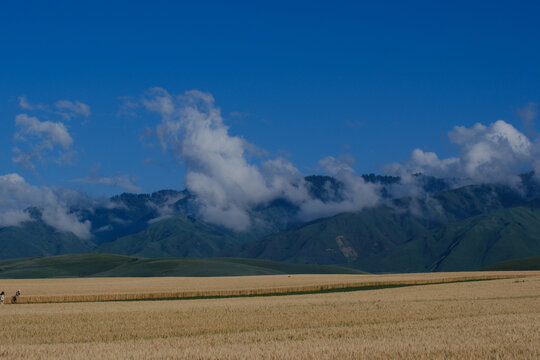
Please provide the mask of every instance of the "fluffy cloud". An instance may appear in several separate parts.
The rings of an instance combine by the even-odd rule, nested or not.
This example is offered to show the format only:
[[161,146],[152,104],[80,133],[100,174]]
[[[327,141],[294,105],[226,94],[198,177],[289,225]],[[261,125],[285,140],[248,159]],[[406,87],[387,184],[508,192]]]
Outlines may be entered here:
[[61,145],[65,149],[71,146],[73,142],[72,138],[69,134],[64,124],[59,122],[44,121],[42,122],[35,117],[31,117],[26,114],[20,114],[16,116],[15,123],[19,129],[15,136],[19,139],[24,139],[27,134],[43,140],[52,148],[57,145]]
[[378,198],[373,186],[367,184],[353,173],[351,168],[332,169],[350,192],[341,203],[328,203],[318,202],[310,197],[303,175],[289,162],[284,159],[276,159],[265,161],[259,166],[248,161],[247,153],[254,147],[242,138],[230,135],[222,117],[220,109],[215,106],[212,95],[195,90],[179,95],[172,95],[162,88],[153,88],[148,93],[142,104],[149,110],[160,114],[161,122],[156,129],[156,133],[163,148],[185,164],[187,173],[186,178],[187,188],[197,196],[202,217],[207,221],[223,225],[238,230],[246,230],[250,225],[249,210],[256,206],[280,198],[286,199],[302,208],[302,218],[309,219],[315,217],[332,215],[338,212],[357,209],[376,202]]
[[0,176],[0,226],[14,226],[31,219],[26,209],[33,207],[40,209],[42,213],[42,220],[47,224],[53,227],[58,231],[63,232],[72,232],[77,236],[83,238],[90,238],[90,225],[89,221],[81,222],[76,215],[70,211],[70,207],[76,203],[81,203],[81,195],[69,190],[64,191],[51,189],[47,187],[38,187],[30,185],[19,174],[8,174]]
[[395,164],[388,168],[388,172],[403,176],[405,173],[420,172],[430,175],[444,177],[457,178],[466,183],[488,183],[497,182],[511,184],[518,183],[518,173],[530,170],[535,158],[535,146],[524,134],[505,121],[499,120],[487,126],[478,123],[471,127],[457,126],[449,133],[449,140],[459,148],[459,157],[440,159],[437,154],[416,149],[412,153],[410,159],[403,164]]
[[[334,195],[324,201],[311,195],[303,175],[289,162],[283,159],[266,160],[260,164],[250,162],[247,155],[254,146],[239,137],[231,136],[212,95],[195,90],[179,95],[173,95],[161,88],[154,88],[148,91],[142,103],[146,109],[160,114],[161,120],[154,132],[163,148],[186,166],[186,185],[199,201],[201,215],[205,220],[239,230],[247,229],[250,225],[249,210],[278,198],[286,199],[300,208],[300,219],[307,220],[334,215],[341,212],[356,211],[368,206],[373,206],[381,202],[381,185],[366,182],[353,171],[354,161],[351,157],[326,157],[319,162],[320,167],[340,183],[339,188],[328,188]],[[459,151],[459,156],[441,159],[436,153],[415,149],[408,160],[401,164],[394,164],[386,168],[386,173],[401,176],[401,183],[392,185],[391,195],[395,197],[426,195],[423,189],[425,179],[414,175],[418,173],[447,178],[456,186],[471,183],[498,183],[516,184],[519,180],[518,174],[534,167],[540,175],[540,161],[535,160],[540,149],[522,133],[506,122],[499,120],[487,126],[479,124],[470,127],[456,126],[449,134],[450,141],[456,145]],[[529,107],[525,116],[533,116],[534,107]]]
[[[73,144],[73,140],[65,124],[61,121],[41,121],[36,117],[24,113],[16,115],[15,122],[17,130],[14,136],[14,140],[28,144],[28,149],[22,149],[17,146],[12,149],[13,153],[12,161],[15,163],[27,168],[35,168],[35,163],[46,160],[45,155],[49,153],[53,153],[53,160],[58,163],[72,163],[75,152],[70,150]],[[20,108],[32,112],[47,116],[53,115],[59,117],[63,120],[69,120],[75,117],[89,117],[91,113],[88,105],[79,101],[59,100],[52,107],[47,104],[30,103],[25,95],[18,98]]]
[[255,205],[269,200],[275,196],[276,192],[267,182],[256,165],[248,163],[245,156],[245,141],[241,138],[229,135],[227,126],[223,122],[219,108],[215,107],[213,97],[209,94],[198,91],[189,91],[182,95],[171,95],[163,89],[155,88],[150,90],[144,104],[148,110],[158,112],[161,116],[162,121],[155,131],[163,148],[169,150],[171,154],[185,163],[187,172],[186,184],[190,191],[196,194],[201,204],[201,215],[208,221],[228,226],[238,230],[244,230],[250,226],[250,220],[246,210]]
[[300,207],[300,219],[307,220],[330,216],[344,212],[356,211],[363,208],[376,205],[380,200],[380,185],[366,182],[361,176],[356,175],[352,167],[354,160],[352,157],[348,156],[337,158],[329,156],[322,159],[318,162],[321,168],[339,182],[342,186],[338,188],[333,200],[323,202],[319,199],[312,198],[303,202]]
[[65,151],[58,151],[57,161],[61,162],[68,158],[68,154],[66,151],[70,149],[73,143],[73,140],[66,127],[62,122],[41,121],[36,117],[32,117],[25,114],[20,114],[16,116],[15,123],[18,128],[13,138],[17,141],[30,143],[30,151],[24,151],[16,147],[13,150],[14,154],[13,161],[18,164],[27,167],[34,168],[34,161],[41,161],[45,152],[53,152],[59,147]]

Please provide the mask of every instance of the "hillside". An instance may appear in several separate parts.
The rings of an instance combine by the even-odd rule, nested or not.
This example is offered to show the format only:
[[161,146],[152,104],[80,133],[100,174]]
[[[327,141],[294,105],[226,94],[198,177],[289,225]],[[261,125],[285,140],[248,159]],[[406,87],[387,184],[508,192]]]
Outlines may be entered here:
[[301,263],[345,264],[373,272],[409,272],[474,270],[501,261],[540,253],[540,213],[534,201],[528,204],[516,192],[504,187],[481,185],[438,193],[428,200],[402,199],[393,202],[393,207],[385,206],[369,209],[354,213],[348,213],[310,223],[242,246],[237,249],[240,256]]
[[369,271],[380,272],[415,272],[438,271],[460,271],[477,270],[502,261],[530,256],[532,254],[540,254],[540,211],[537,207],[522,206],[513,208],[494,211],[460,221],[444,225],[414,238],[400,246],[372,257],[359,260],[355,265],[362,266]]
[[92,241],[81,239],[71,233],[61,233],[57,232],[51,227],[45,224],[41,221],[28,221],[19,226],[13,226],[0,228],[0,259],[4,259],[35,256],[49,256],[62,254],[79,253],[85,253],[93,250],[95,246]]
[[[42,222],[40,209],[30,209],[33,221],[0,229],[0,259],[95,252],[145,257],[191,257],[195,258],[238,257],[307,264],[343,265],[373,272],[398,272],[475,270],[502,261],[539,254],[540,222],[536,210],[540,204],[539,200],[530,200],[538,195],[536,184],[531,177],[525,177],[523,191],[497,185],[473,185],[451,190],[436,191],[449,188],[446,182],[435,178],[417,176],[425,185],[426,195],[417,198],[407,197],[393,199],[390,194],[399,183],[399,178],[370,175],[363,176],[366,181],[381,184],[385,199],[379,206],[304,223],[300,222],[298,215],[299,208],[286,200],[278,199],[250,210],[253,226],[248,232],[238,232],[204,222],[196,216],[196,202],[188,191],[163,190],[152,194],[124,194],[111,198],[109,203],[88,211],[72,209],[80,220],[92,222],[92,238],[83,240],[70,233],[60,233]],[[306,179],[311,195],[323,202],[338,201],[343,194],[342,184],[330,177],[309,175]]]
[[151,224],[147,229],[135,234],[120,238],[114,241],[101,244],[97,249],[100,252],[149,257],[210,257],[215,256],[225,248],[238,244],[241,240],[241,235],[221,227],[205,223],[190,216],[178,215]]
[[391,249],[412,237],[427,231],[426,226],[418,219],[408,214],[401,214],[388,207],[380,207],[362,211],[357,213],[347,213],[315,222],[271,236],[256,242],[246,244],[236,249],[230,250],[224,255],[231,255],[236,251],[240,257],[267,259],[300,263],[323,264],[337,264],[354,263],[360,255],[366,253],[373,254],[387,249]]
[[483,268],[483,270],[490,271],[512,271],[535,270],[540,270],[540,256],[531,257],[511,260],[510,260],[494,264]]
[[142,277],[165,276],[229,276],[252,275],[303,274],[364,274],[364,272],[346,267],[293,264],[260,260],[229,258],[201,259],[191,258],[164,258],[154,259],[107,254],[81,254],[39,258],[16,259],[0,261],[0,278],[45,278],[68,277]]

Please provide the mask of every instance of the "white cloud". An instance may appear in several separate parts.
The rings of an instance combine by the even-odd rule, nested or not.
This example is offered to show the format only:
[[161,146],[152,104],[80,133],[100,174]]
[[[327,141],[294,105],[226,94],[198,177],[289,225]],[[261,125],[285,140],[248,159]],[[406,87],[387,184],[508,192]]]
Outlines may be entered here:
[[[198,198],[202,216],[205,220],[240,230],[247,229],[251,222],[248,211],[258,205],[267,203],[278,198],[285,198],[300,208],[300,217],[305,220],[334,215],[341,212],[357,210],[380,203],[381,185],[368,183],[354,172],[354,159],[349,156],[323,158],[318,165],[342,184],[334,198],[322,200],[311,197],[304,177],[291,163],[283,159],[268,160],[258,165],[249,160],[250,149],[254,147],[243,139],[231,135],[211,94],[193,90],[180,95],[173,95],[161,88],[153,88],[148,91],[142,103],[146,109],[160,114],[161,122],[156,128],[155,133],[163,149],[169,152],[186,166],[186,185]],[[392,186],[392,196],[424,196],[423,179],[412,175],[418,173],[452,179],[453,184],[488,182],[516,183],[519,179],[518,174],[533,168],[540,171],[540,161],[535,160],[540,149],[509,123],[499,120],[487,126],[479,124],[470,127],[456,126],[449,134],[450,141],[458,147],[459,157],[440,158],[436,153],[415,149],[408,160],[401,164],[394,164],[386,168],[386,172],[401,176],[401,182]],[[530,108],[525,116],[533,116]]]
[[70,120],[76,117],[83,117],[88,118],[91,114],[90,106],[80,101],[60,100],[56,101],[52,107],[47,104],[34,103],[30,103],[26,96],[23,95],[18,98],[19,107],[24,110],[45,113],[57,115],[61,117],[65,120]]
[[[163,149],[168,151],[185,164],[187,172],[186,179],[187,188],[196,195],[201,208],[201,215],[205,220],[239,230],[246,230],[251,223],[248,211],[258,205],[263,204],[278,198],[284,198],[300,206],[306,206],[305,217],[311,216],[308,212],[312,200],[309,196],[303,176],[291,163],[283,159],[268,160],[260,167],[248,161],[248,155],[254,147],[243,139],[230,135],[222,117],[220,109],[215,106],[213,95],[195,90],[189,91],[181,95],[172,95],[162,88],[154,88],[149,90],[143,102],[146,109],[161,114],[161,122],[156,129],[156,133]],[[326,208],[324,214],[334,214],[344,209],[358,209],[362,206],[373,203],[377,197],[371,186],[366,185],[360,177],[344,176],[352,193],[341,206],[333,204]],[[353,184],[353,180],[358,180],[359,184]]]
[[22,210],[7,210],[0,212],[0,226],[18,226],[20,223],[31,220],[29,213]]
[[534,126],[534,121],[536,118],[538,114],[538,104],[533,102],[531,102],[526,104],[523,108],[518,109],[517,112],[518,116],[522,118],[525,123],[525,126],[533,128]]
[[72,152],[67,151],[73,146],[73,139],[64,124],[60,122],[41,121],[36,117],[32,117],[25,114],[18,114],[15,119],[17,130],[13,138],[17,141],[30,143],[30,151],[24,151],[17,147],[12,148],[14,155],[12,159],[13,162],[25,167],[34,168],[34,161],[43,161],[44,155],[48,152],[57,152],[57,162],[66,162],[72,158]]
[[60,122],[40,121],[35,117],[31,117],[26,114],[20,114],[16,116],[15,123],[19,129],[16,134],[17,139],[25,139],[25,136],[30,135],[45,141],[52,147],[60,144],[65,150],[73,144],[73,140],[64,124]]
[[31,207],[35,207],[40,209],[42,213],[42,218],[45,223],[53,227],[58,231],[63,232],[71,232],[81,238],[90,238],[90,221],[81,222],[77,216],[70,211],[70,207],[76,203],[81,203],[81,196],[69,190],[64,191],[58,190],[55,191],[47,187],[38,187],[30,185],[19,174],[8,174],[0,176],[0,226],[12,226],[19,225],[21,222],[31,220],[26,210]]
[[403,164],[394,164],[387,168],[387,172],[399,175],[414,172],[421,172],[428,175],[460,179],[464,182],[485,183],[498,182],[512,184],[518,182],[518,173],[532,169],[531,165],[534,161],[535,146],[524,134],[505,121],[500,120],[487,126],[478,123],[471,127],[457,126],[449,133],[449,138],[452,143],[456,144],[459,150],[459,157],[440,159],[437,154],[416,149],[412,153],[410,159]]
[[30,151],[26,152],[17,147],[12,148],[13,155],[12,159],[13,163],[17,164],[25,168],[31,168],[31,169],[35,168],[34,162],[42,160],[41,151],[37,149]]
[[156,130],[158,137],[163,148],[169,150],[174,157],[180,158],[185,162],[187,171],[186,184],[190,191],[196,194],[201,204],[201,214],[206,220],[242,230],[251,226],[246,210],[256,204],[268,200],[271,196],[270,191],[258,168],[246,161],[243,139],[228,135],[228,129],[224,124],[219,109],[214,106],[214,100],[211,95],[197,91],[189,91],[182,95],[173,96],[163,89],[155,88],[150,90],[143,103],[148,110],[158,112],[163,120]]
[[88,118],[91,114],[90,107],[86,104],[79,101],[60,100],[54,103],[54,107],[58,110],[58,114],[62,116],[64,119],[69,120],[72,118],[79,116]]
[[531,143],[529,139],[511,125],[502,120],[498,120],[487,127],[479,123],[475,124],[472,128],[468,128],[461,126],[457,126],[449,133],[449,137],[452,142],[466,148],[470,147],[482,142],[495,145],[499,147],[504,147],[509,146],[512,153],[517,156],[526,157],[530,155]]
[[327,156],[319,161],[319,166],[326,172],[332,175],[344,173],[355,173],[352,167],[354,164],[354,160],[351,156],[346,156],[338,158],[331,156]]
[[46,111],[46,112],[50,111],[50,109],[48,105],[40,104],[33,104],[28,101],[27,97],[23,95],[18,98],[19,105],[22,109],[27,110],[33,110]]
[[320,167],[327,173],[337,180],[341,185],[337,191],[336,198],[332,200],[324,202],[318,199],[310,199],[302,203],[300,207],[301,210],[299,215],[301,219],[306,220],[330,216],[344,212],[357,211],[367,207],[375,206],[379,203],[381,186],[379,184],[367,183],[362,177],[357,175],[352,167],[354,160],[351,156],[344,156],[337,158],[331,156],[321,159],[319,162]]
[[130,177],[127,175],[119,175],[112,177],[103,177],[96,174],[89,175],[90,176],[73,180],[74,182],[90,184],[101,185],[105,185],[117,187],[121,188],[128,191],[135,192],[140,192],[141,188],[134,184]]

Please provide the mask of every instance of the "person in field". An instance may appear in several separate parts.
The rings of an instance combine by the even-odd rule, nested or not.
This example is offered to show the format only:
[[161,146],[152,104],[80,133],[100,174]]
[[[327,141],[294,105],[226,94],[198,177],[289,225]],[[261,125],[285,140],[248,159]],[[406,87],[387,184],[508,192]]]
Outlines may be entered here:
[[17,292],[15,294],[12,298],[12,303],[15,304],[17,303],[18,297],[19,297],[21,293],[20,290],[17,290]]
[[0,304],[4,304],[5,298],[5,294],[3,290],[0,294]]

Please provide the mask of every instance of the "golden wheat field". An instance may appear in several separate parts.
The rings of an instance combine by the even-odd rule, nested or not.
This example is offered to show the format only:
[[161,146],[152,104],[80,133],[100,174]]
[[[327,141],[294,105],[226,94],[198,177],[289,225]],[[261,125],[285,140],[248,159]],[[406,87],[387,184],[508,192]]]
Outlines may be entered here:
[[507,278],[484,281],[452,282],[370,290],[297,295],[178,300],[142,301],[68,302],[0,305],[0,358],[49,359],[362,359],[540,359],[540,272],[519,273],[473,273],[351,276],[347,275],[307,275],[219,278],[66,279],[34,280],[0,280],[0,289],[11,292],[20,287],[23,295],[20,300],[30,298],[60,301],[62,296],[83,295],[174,293],[178,295],[193,291],[209,293],[256,289],[298,290],[305,287],[369,283],[393,284],[397,282],[437,282],[502,276]]

